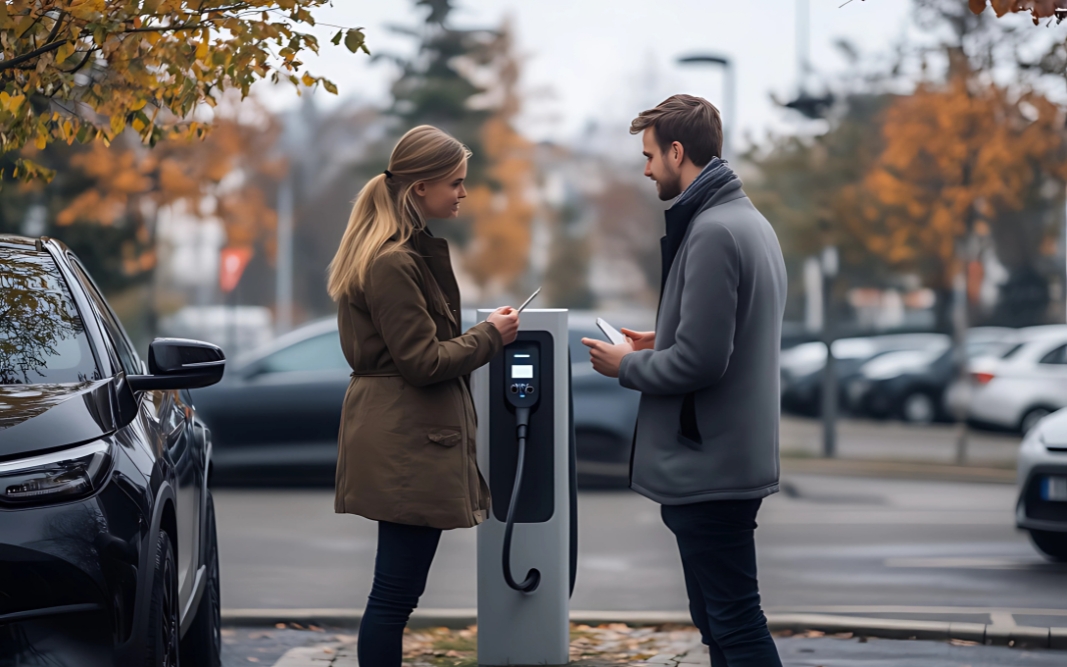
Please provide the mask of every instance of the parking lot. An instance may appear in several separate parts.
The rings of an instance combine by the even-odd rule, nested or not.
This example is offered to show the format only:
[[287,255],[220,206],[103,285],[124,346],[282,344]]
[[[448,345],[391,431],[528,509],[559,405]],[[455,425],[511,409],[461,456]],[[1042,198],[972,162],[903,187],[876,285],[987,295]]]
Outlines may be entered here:
[[[1062,596],[1067,570],[1040,557],[1012,521],[1016,494],[1014,484],[921,479],[892,479],[790,472],[793,462],[811,461],[820,444],[819,422],[787,417],[783,424],[783,451],[804,456],[784,458],[783,492],[766,500],[757,533],[765,604],[769,610],[814,611],[971,619],[998,610],[1016,610],[1067,626],[1067,607]],[[352,516],[333,514],[332,489],[287,489],[239,488],[216,491],[220,525],[224,608],[362,608],[370,585],[376,534],[374,523]],[[591,610],[685,610],[685,599],[676,550],[654,503],[628,491],[590,491],[580,494],[580,561],[573,608]],[[873,421],[844,421],[840,426],[840,456],[863,461],[951,462],[954,454],[955,426],[914,427]],[[444,537],[422,608],[474,608],[475,531],[453,531]],[[974,463],[1004,469],[1008,480],[1019,437],[976,433],[969,449]]]

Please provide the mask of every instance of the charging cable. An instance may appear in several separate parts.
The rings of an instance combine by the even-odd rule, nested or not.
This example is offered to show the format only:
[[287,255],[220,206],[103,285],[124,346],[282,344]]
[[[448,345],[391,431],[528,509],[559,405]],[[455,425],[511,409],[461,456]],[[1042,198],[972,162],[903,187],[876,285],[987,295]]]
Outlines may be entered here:
[[502,557],[504,578],[509,587],[520,592],[531,593],[538,587],[541,577],[539,570],[535,569],[530,569],[524,581],[516,583],[511,571],[511,547],[515,513],[518,500],[520,496],[523,475],[527,435],[529,427],[530,411],[529,407],[516,407],[515,411],[517,424],[518,452],[518,461],[507,514],[503,543]]

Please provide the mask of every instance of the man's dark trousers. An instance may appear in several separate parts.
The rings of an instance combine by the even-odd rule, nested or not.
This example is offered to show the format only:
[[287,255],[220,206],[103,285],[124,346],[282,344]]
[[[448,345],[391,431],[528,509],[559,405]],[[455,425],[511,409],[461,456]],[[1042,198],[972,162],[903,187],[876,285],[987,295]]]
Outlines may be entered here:
[[781,662],[760,606],[754,536],[761,499],[711,501],[682,505],[663,505],[661,511],[664,522],[676,537],[681,555],[692,619],[709,648],[712,667],[781,667]]

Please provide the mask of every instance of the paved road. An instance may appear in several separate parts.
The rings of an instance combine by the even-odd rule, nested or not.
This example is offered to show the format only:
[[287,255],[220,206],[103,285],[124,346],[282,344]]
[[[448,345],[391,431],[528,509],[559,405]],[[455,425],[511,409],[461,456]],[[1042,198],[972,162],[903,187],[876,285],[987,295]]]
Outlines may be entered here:
[[[1010,485],[879,480],[795,475],[783,479],[784,492],[766,500],[757,533],[762,585],[766,610],[991,622],[990,613],[999,613],[997,619],[1022,625],[1067,626],[1067,566],[1045,562],[1013,526],[1014,489]],[[221,542],[223,607],[228,608],[362,608],[371,583],[376,525],[357,517],[332,513],[332,490],[218,489],[216,499]],[[580,497],[580,568],[572,607],[587,610],[684,610],[686,606],[679,563],[670,534],[659,521],[658,506],[628,491],[582,493]],[[471,608],[475,606],[475,531],[451,531],[444,536],[422,604],[423,608]]]

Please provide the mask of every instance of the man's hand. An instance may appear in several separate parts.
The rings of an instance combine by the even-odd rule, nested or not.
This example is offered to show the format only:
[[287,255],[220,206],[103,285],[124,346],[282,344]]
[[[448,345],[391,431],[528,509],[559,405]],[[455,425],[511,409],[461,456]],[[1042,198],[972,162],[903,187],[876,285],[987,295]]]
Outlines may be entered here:
[[656,331],[642,332],[635,331],[622,327],[621,332],[627,337],[631,344],[634,351],[647,350],[655,350]]
[[634,347],[629,343],[614,345],[597,339],[583,338],[581,342],[590,348],[591,362],[595,371],[610,378],[618,378],[622,358],[628,354],[634,352]]

